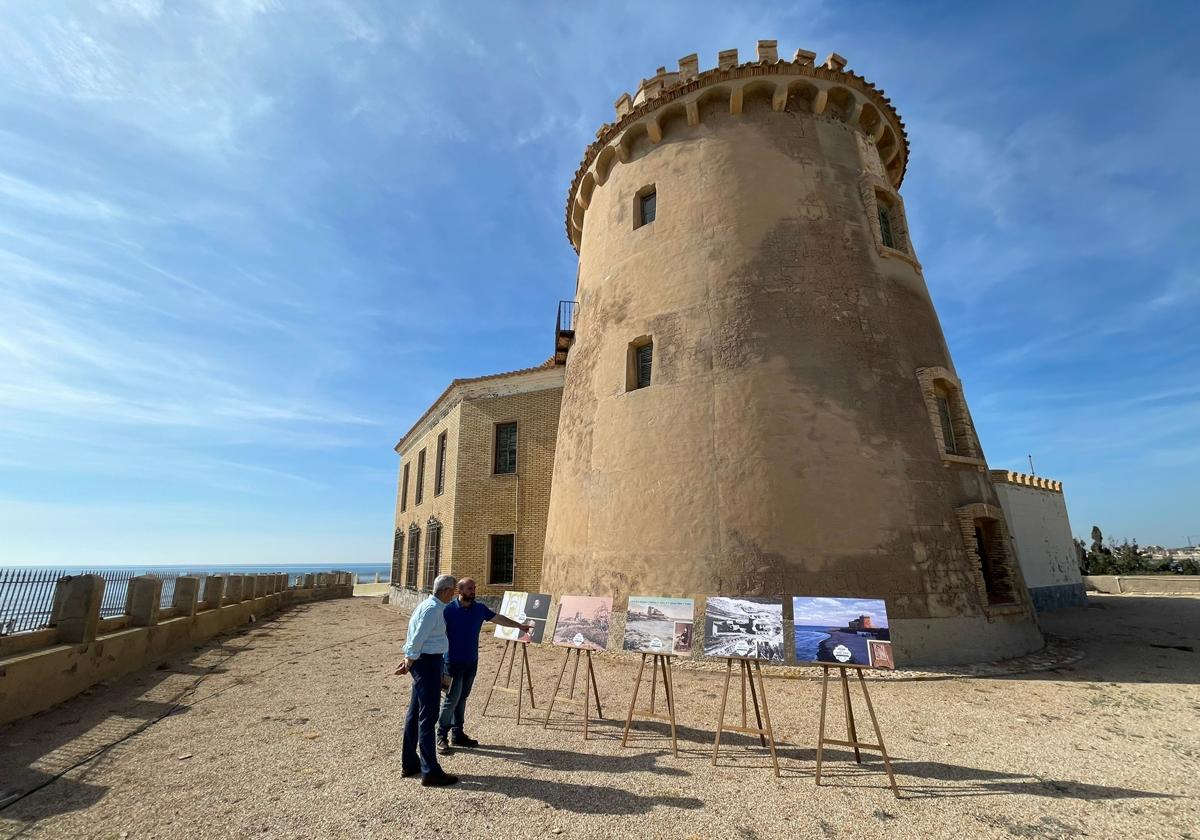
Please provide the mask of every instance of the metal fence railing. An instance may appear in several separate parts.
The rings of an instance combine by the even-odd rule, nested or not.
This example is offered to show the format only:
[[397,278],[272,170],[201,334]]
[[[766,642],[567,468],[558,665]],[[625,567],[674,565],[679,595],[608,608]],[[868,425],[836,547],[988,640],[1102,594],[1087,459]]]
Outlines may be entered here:
[[56,583],[64,575],[60,569],[10,569],[0,569],[0,636],[44,627],[49,622]]
[[[101,600],[100,618],[108,618],[125,615],[129,583],[136,576],[148,574],[142,570],[134,569],[77,571],[51,568],[0,568],[0,636],[37,629],[48,625],[52,614],[55,589],[58,581],[67,574],[92,574],[101,576],[105,583]],[[160,606],[165,609],[172,605],[176,583],[179,577],[189,575],[201,577],[198,597],[203,597],[207,577],[211,574],[240,574],[240,572],[213,572],[163,571],[148,572],[163,581]],[[288,586],[303,587],[305,573],[285,572]],[[379,582],[386,582],[389,576],[377,573],[372,576]],[[352,574],[352,580],[357,583],[363,576]]]

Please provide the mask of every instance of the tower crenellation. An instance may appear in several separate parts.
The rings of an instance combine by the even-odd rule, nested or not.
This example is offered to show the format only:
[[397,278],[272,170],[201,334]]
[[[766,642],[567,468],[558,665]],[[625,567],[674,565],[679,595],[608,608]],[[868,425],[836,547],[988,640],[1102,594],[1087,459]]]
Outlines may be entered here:
[[660,66],[652,77],[642,79],[634,94],[622,93],[614,103],[616,121],[600,126],[596,141],[588,147],[570,188],[567,210],[567,234],[577,251],[591,190],[603,184],[614,161],[625,163],[629,155],[629,145],[645,133],[653,145],[662,142],[664,126],[673,115],[683,112],[689,129],[698,125],[701,118],[700,104],[716,97],[727,97],[730,114],[741,113],[747,93],[769,94],[774,112],[802,110],[822,118],[839,120],[860,133],[878,150],[882,168],[892,188],[897,189],[904,177],[908,156],[907,135],[901,118],[886,95],[871,82],[847,69],[847,59],[834,51],[817,65],[815,52],[797,48],[790,61],[780,59],[776,40],[759,40],[754,61],[740,62],[737,48],[719,51],[716,66],[703,71],[696,53],[679,58],[676,71]]

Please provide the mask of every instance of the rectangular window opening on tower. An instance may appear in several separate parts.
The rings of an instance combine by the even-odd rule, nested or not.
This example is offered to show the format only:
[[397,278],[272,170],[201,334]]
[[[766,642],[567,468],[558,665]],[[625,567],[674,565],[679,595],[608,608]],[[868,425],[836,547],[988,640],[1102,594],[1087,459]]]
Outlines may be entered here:
[[423,502],[426,453],[426,449],[422,449],[418,454],[416,474],[416,483],[414,497],[414,505],[419,505]]
[[495,443],[494,474],[512,474],[516,472],[517,466],[517,453],[518,431],[516,422],[498,423],[495,428]]
[[892,230],[890,216],[888,209],[885,205],[880,204],[878,212],[880,227],[882,244],[887,247],[895,249],[896,247],[895,241]]
[[647,387],[651,384],[653,363],[653,342],[651,336],[643,336],[630,342],[627,355],[626,384],[626,391],[632,391]]
[[945,454],[958,455],[958,449],[955,430],[948,398],[940,394],[936,397],[944,445]]
[[502,535],[491,535],[490,539],[489,574],[488,584],[499,585],[512,585],[514,581],[515,562],[514,547],[514,534],[504,534]]
[[656,219],[656,189],[652,184],[639,191],[636,198],[636,220],[635,228],[649,224]]

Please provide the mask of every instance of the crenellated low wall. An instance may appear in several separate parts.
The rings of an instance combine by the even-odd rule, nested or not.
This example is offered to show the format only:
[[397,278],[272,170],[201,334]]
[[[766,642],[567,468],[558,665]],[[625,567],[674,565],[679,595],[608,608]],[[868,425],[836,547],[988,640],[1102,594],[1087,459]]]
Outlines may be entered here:
[[132,579],[124,616],[105,619],[99,617],[104,581],[99,575],[66,576],[58,582],[50,627],[0,638],[0,725],[41,711],[70,698],[98,682],[132,672],[250,621],[302,602],[352,596],[351,573],[335,572],[307,576],[302,585],[287,588],[285,575],[211,576],[201,599],[200,578],[184,577],[177,579],[173,606],[160,608],[162,580],[147,576]]

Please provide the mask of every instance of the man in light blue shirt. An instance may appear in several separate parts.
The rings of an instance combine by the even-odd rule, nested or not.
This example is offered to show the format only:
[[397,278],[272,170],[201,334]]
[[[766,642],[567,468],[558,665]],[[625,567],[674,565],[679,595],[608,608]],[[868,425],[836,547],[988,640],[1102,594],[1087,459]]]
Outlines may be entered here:
[[423,773],[423,786],[444,786],[458,783],[458,778],[445,773],[439,765],[435,748],[435,732],[440,706],[443,659],[449,647],[443,610],[454,597],[456,579],[449,575],[441,575],[434,581],[433,594],[416,607],[410,618],[404,650],[405,658],[395,671],[397,675],[412,674],[413,681],[410,702],[405,722],[401,760],[403,777]]

